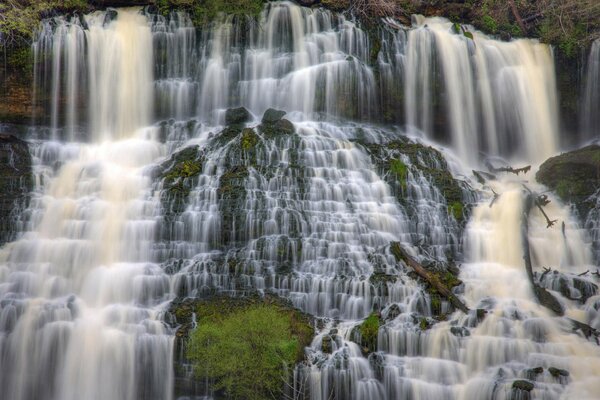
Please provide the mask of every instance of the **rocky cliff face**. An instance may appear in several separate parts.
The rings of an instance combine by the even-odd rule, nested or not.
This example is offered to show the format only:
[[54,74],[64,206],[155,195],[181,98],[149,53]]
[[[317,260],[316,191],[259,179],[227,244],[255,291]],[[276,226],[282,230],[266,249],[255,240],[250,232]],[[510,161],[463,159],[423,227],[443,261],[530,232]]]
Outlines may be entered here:
[[19,211],[23,209],[27,204],[30,192],[33,185],[32,170],[31,172],[32,162],[27,143],[13,136],[0,134],[0,245],[12,240],[19,229],[17,229],[19,222]]

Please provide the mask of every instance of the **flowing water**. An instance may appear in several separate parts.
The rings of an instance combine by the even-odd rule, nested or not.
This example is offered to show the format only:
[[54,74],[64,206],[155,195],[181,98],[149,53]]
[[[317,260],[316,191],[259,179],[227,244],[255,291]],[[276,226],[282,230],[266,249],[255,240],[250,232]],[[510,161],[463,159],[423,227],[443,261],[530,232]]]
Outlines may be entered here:
[[[167,18],[136,8],[45,20],[35,43],[35,96],[48,113],[34,116],[30,136],[36,186],[21,237],[0,249],[0,398],[13,400],[106,399],[169,399],[173,397],[174,329],[166,309],[171,299],[223,293],[274,292],[323,321],[303,363],[294,372],[294,398],[331,399],[520,399],[599,398],[600,348],[536,302],[523,263],[522,217],[527,193],[522,184],[542,193],[532,178],[499,177],[482,186],[467,176],[486,156],[537,163],[559,151],[560,141],[552,49],[530,40],[499,42],[474,31],[472,40],[445,20],[415,17],[413,27],[401,27],[389,20],[371,35],[346,18],[323,10],[302,8],[287,2],[274,2],[256,18],[224,16],[197,31],[186,13],[173,13]],[[593,265],[590,238],[554,198],[546,212],[564,225],[547,230],[543,216],[533,209],[527,234],[537,279],[560,298],[568,316],[600,329],[600,297],[592,276],[576,277]],[[389,243],[399,241],[419,258],[461,263],[457,293],[472,310],[467,316],[431,295],[389,251]],[[375,310],[384,319],[372,354],[365,356],[355,327]],[[182,182],[187,192],[172,192],[167,172],[186,154],[201,166],[199,174]],[[273,133],[259,120],[270,107],[286,110],[293,125],[285,134]],[[223,130],[225,109],[244,105],[252,114],[247,131]],[[456,185],[455,193],[466,206],[457,211],[435,172],[444,170]],[[400,159],[406,175],[400,180],[386,164],[391,159]],[[535,383],[532,391],[518,389],[522,379]],[[331,342],[331,351],[323,351],[325,338]],[[558,271],[542,275],[544,266]]]
[[588,58],[585,74],[585,81],[582,99],[581,128],[584,139],[597,139],[600,134],[600,117],[597,111],[600,107],[600,39],[597,39],[592,45]]

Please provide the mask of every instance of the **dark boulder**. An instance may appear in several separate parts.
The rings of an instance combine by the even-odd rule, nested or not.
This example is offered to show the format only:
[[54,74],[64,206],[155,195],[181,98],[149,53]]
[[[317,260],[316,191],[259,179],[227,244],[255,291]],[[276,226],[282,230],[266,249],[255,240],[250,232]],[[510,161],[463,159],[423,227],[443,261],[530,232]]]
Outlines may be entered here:
[[251,114],[247,109],[243,107],[235,108],[226,110],[225,117],[225,121],[226,125],[238,125],[243,124],[247,122],[251,119]]
[[262,121],[263,124],[272,124],[277,122],[281,120],[286,113],[285,111],[277,110],[271,108],[267,110],[266,110],[263,116]]

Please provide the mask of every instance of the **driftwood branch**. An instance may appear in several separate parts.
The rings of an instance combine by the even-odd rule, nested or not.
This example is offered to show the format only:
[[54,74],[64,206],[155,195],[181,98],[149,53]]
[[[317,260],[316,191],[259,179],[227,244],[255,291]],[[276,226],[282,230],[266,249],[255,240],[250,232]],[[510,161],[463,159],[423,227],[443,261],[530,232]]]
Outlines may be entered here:
[[391,243],[390,249],[397,261],[404,261],[408,266],[414,270],[416,274],[429,283],[438,292],[447,299],[448,299],[453,306],[466,314],[469,312],[469,308],[443,283],[437,275],[430,272],[406,252],[398,242]]
[[521,173],[527,174],[531,169],[530,165],[524,167],[518,168],[514,168],[510,166],[504,167],[498,167],[500,168],[495,167],[488,161],[485,162],[487,168],[493,173],[503,172],[512,173],[518,175]]

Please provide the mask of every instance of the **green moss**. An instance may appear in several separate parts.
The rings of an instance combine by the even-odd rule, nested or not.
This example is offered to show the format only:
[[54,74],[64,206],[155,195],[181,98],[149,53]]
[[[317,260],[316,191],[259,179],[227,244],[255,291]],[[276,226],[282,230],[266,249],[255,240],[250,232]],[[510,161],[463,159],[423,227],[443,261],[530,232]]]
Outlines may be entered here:
[[392,159],[390,162],[390,171],[397,177],[400,182],[402,189],[405,190],[407,182],[408,174],[408,168],[406,164],[402,160],[398,159]]
[[259,139],[253,129],[248,128],[243,130],[240,142],[242,149],[246,151],[253,149],[258,143]]
[[377,339],[378,333],[380,326],[380,322],[379,318],[377,314],[373,313],[367,318],[364,321],[359,327],[359,331],[361,338],[361,343],[364,348],[368,352],[376,350],[377,344]]
[[420,320],[419,325],[420,329],[423,330],[423,331],[428,329],[429,325],[426,318],[422,317]]
[[462,203],[457,201],[453,201],[449,206],[449,213],[453,216],[455,220],[460,221],[463,219],[464,215],[464,211]]
[[275,304],[255,304],[251,303],[231,308],[231,302],[226,299],[218,302],[201,303],[195,308],[199,320],[198,328],[192,331],[187,351],[188,358],[193,362],[195,374],[202,378],[207,377],[212,379],[212,390],[224,390],[228,397],[236,399],[261,399],[273,397],[277,398],[283,395],[284,384],[289,378],[289,372],[295,363],[302,359],[304,346],[308,346],[313,335],[313,330],[298,312]]

